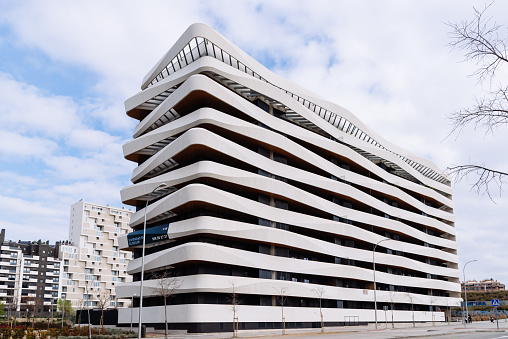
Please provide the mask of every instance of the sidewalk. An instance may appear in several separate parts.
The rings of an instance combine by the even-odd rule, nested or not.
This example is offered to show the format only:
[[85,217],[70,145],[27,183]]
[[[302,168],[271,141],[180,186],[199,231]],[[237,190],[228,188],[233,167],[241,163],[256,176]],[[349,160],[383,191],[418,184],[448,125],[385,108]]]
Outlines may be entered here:
[[[475,322],[464,327],[463,323],[437,323],[433,327],[431,323],[418,323],[414,329],[411,323],[395,324],[395,328],[391,329],[391,323],[385,330],[385,323],[379,323],[377,331],[373,323],[366,326],[326,327],[325,333],[321,333],[319,329],[306,328],[302,329],[286,329],[284,337],[281,329],[247,330],[239,330],[238,335],[239,338],[277,338],[282,337],[286,338],[313,337],[318,336],[324,338],[377,338],[381,339],[402,338],[432,337],[462,333],[487,332],[498,332],[496,324],[489,321]],[[176,339],[200,339],[209,338],[211,339],[232,338],[232,332],[190,334],[174,332],[170,332],[167,338]],[[164,338],[164,331],[149,331],[148,336],[151,338]],[[508,323],[503,320],[499,322],[499,332],[508,332]]]

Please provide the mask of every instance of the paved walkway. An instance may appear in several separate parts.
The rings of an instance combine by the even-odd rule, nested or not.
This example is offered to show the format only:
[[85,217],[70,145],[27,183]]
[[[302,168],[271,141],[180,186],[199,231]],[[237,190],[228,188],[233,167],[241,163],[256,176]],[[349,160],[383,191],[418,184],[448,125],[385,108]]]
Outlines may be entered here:
[[[377,338],[381,339],[400,338],[412,338],[431,337],[463,333],[486,332],[498,332],[497,327],[495,322],[486,321],[484,322],[475,322],[464,327],[463,323],[436,323],[434,327],[430,323],[418,324],[413,329],[412,324],[395,324],[395,328],[391,329],[391,323],[385,330],[385,323],[378,323],[378,329],[375,329],[373,323],[366,326],[338,327],[325,327],[325,333],[321,334],[319,329],[286,329],[286,334],[283,338],[300,337],[311,337],[318,336],[322,338]],[[238,334],[238,338],[276,338],[281,337],[282,329],[266,329],[264,330],[240,330]],[[189,334],[173,332],[168,337],[172,339],[232,338],[232,332]],[[148,336],[152,338],[157,337],[157,338],[164,337],[164,331],[157,331],[153,332],[148,329]],[[508,332],[508,322],[502,319],[499,323],[499,332]]]

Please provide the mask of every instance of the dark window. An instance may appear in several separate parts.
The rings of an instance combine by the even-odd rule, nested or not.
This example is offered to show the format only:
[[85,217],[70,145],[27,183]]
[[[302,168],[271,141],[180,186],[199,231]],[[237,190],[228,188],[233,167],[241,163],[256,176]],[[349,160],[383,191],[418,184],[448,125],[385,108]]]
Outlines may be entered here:
[[262,226],[272,227],[271,226],[271,221],[263,218],[258,218],[258,224]]
[[260,305],[263,306],[272,306],[272,296],[260,295]]
[[[260,244],[259,247],[259,253],[267,254],[271,254],[271,249],[270,245]],[[270,277],[271,279],[271,275],[270,273]]]
[[255,105],[267,112],[269,112],[269,105],[261,100],[260,99],[256,99],[254,102]]
[[271,279],[272,277],[272,271],[260,269],[259,272],[259,278],[264,279]]
[[270,158],[270,151],[267,149],[260,146],[258,146],[258,153],[268,158]]
[[261,169],[258,169],[258,174],[266,177],[270,177],[270,173]]
[[282,111],[275,108],[273,108],[273,115],[278,118],[284,119],[286,118],[286,114]]
[[276,228],[285,230],[289,230],[289,225],[282,223],[280,223],[276,222],[275,225]]
[[287,158],[284,156],[277,153],[273,153],[273,160],[280,163],[287,164]]
[[289,249],[280,247],[276,247],[275,250],[275,254],[276,256],[285,257],[289,257]]
[[289,272],[277,272],[277,280],[284,280],[288,281],[290,280],[290,276]]
[[270,199],[271,201],[270,197],[262,194],[259,194],[258,197],[258,202],[268,205],[270,205]]
[[275,199],[275,207],[287,210],[288,208],[288,203],[285,201],[277,199]]

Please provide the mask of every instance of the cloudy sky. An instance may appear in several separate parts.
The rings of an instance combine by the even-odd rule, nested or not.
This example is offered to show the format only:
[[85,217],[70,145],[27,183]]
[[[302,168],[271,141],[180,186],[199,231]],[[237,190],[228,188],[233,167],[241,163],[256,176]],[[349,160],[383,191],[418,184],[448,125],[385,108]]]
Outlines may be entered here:
[[[472,103],[490,84],[478,84],[475,78],[468,77],[475,69],[473,64],[462,62],[462,51],[451,51],[448,45],[450,28],[444,23],[473,18],[473,6],[483,8],[483,1],[264,1],[189,1],[181,2],[165,1],[1,1],[0,13],[0,228],[5,228],[9,239],[56,241],[67,238],[70,205],[82,198],[92,202],[121,206],[119,190],[128,184],[134,165],[123,159],[121,145],[131,138],[136,122],[125,115],[123,102],[138,91],[143,77],[189,25],[195,22],[206,23],[272,70],[350,110],[385,138],[433,161],[442,168],[471,161],[508,171],[508,134],[505,128],[486,135],[484,130],[467,129],[461,134],[446,138],[451,128],[446,115]],[[468,265],[466,279],[493,278],[508,284],[508,191],[502,196],[495,190],[493,200],[469,191],[474,178],[454,184],[454,197],[460,265],[475,258],[479,262]],[[508,25],[508,2],[498,0],[487,12],[499,23]],[[494,81],[508,83],[508,69],[503,69]]]

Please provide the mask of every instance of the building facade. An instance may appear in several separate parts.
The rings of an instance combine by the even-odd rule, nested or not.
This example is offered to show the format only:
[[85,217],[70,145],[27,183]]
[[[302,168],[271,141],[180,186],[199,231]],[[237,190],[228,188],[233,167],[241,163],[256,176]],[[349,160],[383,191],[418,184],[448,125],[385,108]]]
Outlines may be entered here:
[[466,287],[467,292],[482,292],[505,291],[505,285],[491,278],[492,279],[487,279],[479,281],[473,280],[466,281],[461,283],[461,289],[463,293]]
[[22,252],[20,246],[10,241],[6,241],[5,236],[5,229],[0,230],[0,300],[5,306],[5,312],[9,315],[15,312],[19,312],[20,299],[21,295],[21,273],[22,269],[21,264],[22,260]]
[[102,303],[104,307],[125,307],[130,305],[130,299],[118,299],[115,288],[118,284],[132,281],[132,277],[127,274],[126,267],[133,253],[120,250],[118,244],[118,237],[131,231],[129,222],[132,211],[124,208],[118,208],[91,203],[81,200],[71,206],[71,211],[69,229],[69,241],[61,243],[59,256],[62,260],[63,269],[62,276],[62,298],[70,300],[75,308],[88,307],[100,307]]
[[[384,319],[383,306],[391,307],[396,321],[444,321],[447,307],[460,305],[460,289],[451,182],[436,165],[387,141],[366,126],[350,112],[274,74],[206,25],[196,24],[191,26],[143,79],[141,91],[125,102],[127,115],[139,121],[132,140],[124,146],[125,158],[138,164],[131,178],[133,185],[121,190],[123,203],[137,207],[129,225],[136,231],[119,239],[120,247],[135,253],[127,269],[135,281],[119,286],[117,293],[123,298],[139,295],[141,264],[140,236],[146,216],[148,234],[145,261],[143,322],[160,328],[164,323],[163,301],[157,296],[157,274],[165,272],[177,278],[180,284],[168,309],[169,326],[194,332],[231,330],[233,314],[227,300],[234,289],[241,302],[237,315],[241,329],[281,327],[281,302],[287,327],[311,327],[323,320],[326,326],[340,325],[350,321],[375,322],[375,301],[378,319]],[[119,322],[128,325],[131,319],[130,310],[119,311]],[[138,313],[139,297],[134,299],[134,320]]]
[[1,230],[0,239],[2,244],[0,258],[1,262],[0,273],[0,297],[6,308],[5,310],[8,316],[16,316],[34,315],[38,317],[48,317],[56,310],[56,305],[61,292],[60,284],[62,265],[58,257],[59,243],[52,245],[47,241],[5,241],[5,230]]

